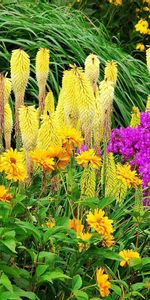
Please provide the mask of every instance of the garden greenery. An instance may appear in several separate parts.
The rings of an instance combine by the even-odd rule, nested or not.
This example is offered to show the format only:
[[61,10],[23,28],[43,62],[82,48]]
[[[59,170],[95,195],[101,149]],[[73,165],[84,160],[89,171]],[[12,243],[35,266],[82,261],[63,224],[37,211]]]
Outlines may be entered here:
[[[104,25],[98,22],[97,26],[85,15],[79,11],[70,9],[66,6],[62,7],[50,5],[45,1],[39,1],[35,2],[27,1],[23,3],[19,1],[9,2],[4,1],[4,5],[1,4],[1,9],[0,28],[1,32],[0,43],[0,52],[1,62],[0,67],[1,71],[5,70],[9,75],[9,64],[11,51],[19,47],[27,51],[31,58],[31,78],[27,92],[26,99],[27,103],[37,104],[37,86],[35,78],[35,63],[34,58],[38,48],[42,47],[51,48],[51,67],[47,84],[47,88],[52,89],[55,97],[56,104],[60,90],[62,74],[64,69],[70,64],[76,64],[82,66],[86,57],[90,53],[96,53],[101,63],[101,70],[99,79],[102,80],[104,73],[105,62],[111,60],[116,60],[118,64],[118,70],[119,74],[115,93],[114,112],[114,126],[127,125],[130,119],[130,112],[133,105],[138,106],[142,112],[144,109],[147,97],[150,91],[149,86],[149,79],[145,64],[129,55],[122,50],[119,43],[113,36],[110,38]],[[109,3],[108,7],[113,7]],[[117,42],[113,44],[112,40]]]
[[[120,75],[123,79],[126,74],[118,72],[121,63],[113,60],[107,61],[104,71],[104,76],[99,85],[99,72],[101,68],[99,57],[94,54],[89,54],[86,58],[83,68],[76,65],[74,59],[63,73],[62,85],[56,106],[52,90],[47,93],[47,81],[49,73],[50,53],[49,48],[41,48],[37,51],[34,65],[38,89],[38,108],[32,105],[26,105],[25,94],[28,89],[28,81],[32,82],[30,75],[30,58],[28,53],[19,48],[11,52],[10,67],[11,80],[3,74],[0,75],[0,139],[1,152],[0,159],[0,226],[0,300],[38,299],[91,300],[105,299],[109,300],[130,299],[149,299],[150,275],[150,260],[148,256],[149,218],[148,202],[143,201],[145,197],[149,197],[149,183],[145,182],[145,177],[136,164],[132,164],[132,157],[136,155],[139,150],[146,150],[139,144],[135,144],[133,140],[136,135],[126,141],[125,129],[120,130],[113,139],[115,132],[111,132],[111,122],[113,111],[113,101]],[[129,130],[139,130],[141,144],[149,134],[149,114],[150,105],[148,100],[145,112],[141,113],[137,107],[133,109]],[[15,100],[15,111],[10,104],[10,96],[12,88]],[[150,53],[148,48],[147,53],[147,70],[144,78],[148,78]],[[13,122],[16,147],[12,149],[12,134]],[[56,86],[51,82],[52,88]],[[31,76],[33,68],[31,64]]]

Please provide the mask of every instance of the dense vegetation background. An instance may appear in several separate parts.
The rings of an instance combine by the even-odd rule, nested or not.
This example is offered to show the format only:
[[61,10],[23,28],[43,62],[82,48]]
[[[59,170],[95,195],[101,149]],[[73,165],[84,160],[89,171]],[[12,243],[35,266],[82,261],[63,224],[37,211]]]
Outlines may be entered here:
[[[111,60],[116,60],[118,64],[119,78],[116,89],[114,111],[115,121],[115,126],[120,125],[127,125],[130,118],[130,110],[133,105],[138,105],[143,111],[149,90],[149,84],[148,73],[145,64],[145,55],[142,60],[138,60],[129,54],[129,49],[127,54],[125,45],[131,45],[132,50],[134,42],[131,36],[127,43],[128,36],[130,35],[129,24],[132,23],[132,17],[128,10],[134,11],[130,4],[127,11],[121,6],[111,5],[104,0],[100,6],[101,1],[27,1],[11,1],[3,0],[0,9],[1,13],[0,24],[0,30],[1,34],[0,41],[0,54],[1,58],[0,71],[9,71],[9,65],[11,50],[21,47],[31,56],[32,68],[32,80],[30,80],[30,93],[26,97],[27,102],[37,103],[36,85],[34,73],[35,74],[34,59],[37,49],[41,47],[46,47],[50,48],[51,54],[51,70],[48,82],[48,90],[51,86],[57,102],[58,94],[60,89],[63,70],[71,64],[75,63],[83,67],[86,56],[90,53],[97,54],[101,62],[100,80],[103,80],[103,72],[106,61]],[[128,16],[128,22],[124,21]]]

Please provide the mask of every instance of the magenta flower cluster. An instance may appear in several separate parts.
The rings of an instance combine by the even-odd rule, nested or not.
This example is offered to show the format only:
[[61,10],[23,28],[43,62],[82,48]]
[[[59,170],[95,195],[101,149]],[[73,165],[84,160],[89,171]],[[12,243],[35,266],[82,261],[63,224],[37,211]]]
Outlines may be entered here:
[[[116,129],[112,130],[109,146],[108,144],[108,151],[113,153],[120,154],[123,162],[129,162],[133,169],[136,169],[140,176],[140,177],[143,181],[143,189],[148,188],[150,181],[150,112],[144,112],[140,114],[140,124],[135,128],[131,128],[131,127]],[[146,203],[144,204],[150,205],[150,199],[145,199]]]

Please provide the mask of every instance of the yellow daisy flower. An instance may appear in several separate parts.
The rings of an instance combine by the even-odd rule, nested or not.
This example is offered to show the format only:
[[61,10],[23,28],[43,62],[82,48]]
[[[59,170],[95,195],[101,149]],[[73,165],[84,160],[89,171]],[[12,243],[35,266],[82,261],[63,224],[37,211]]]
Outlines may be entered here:
[[24,181],[27,177],[27,171],[24,162],[23,153],[17,152],[16,148],[14,151],[11,147],[10,149],[3,153],[1,157],[0,164],[0,171],[4,171],[6,174],[6,178],[10,180],[17,181]]
[[123,259],[120,263],[120,266],[124,267],[125,266],[129,265],[129,261],[133,258],[140,258],[140,256],[138,252],[131,250],[122,250],[124,251],[120,251],[119,254]]
[[81,146],[83,142],[83,138],[81,136],[81,132],[76,130],[75,128],[64,128],[60,133],[60,134],[62,137],[62,146],[69,152],[71,152],[74,146],[75,147],[79,147]]
[[47,157],[49,158],[53,158],[55,163],[55,169],[60,169],[65,168],[69,161],[70,160],[70,156],[62,147],[58,146],[54,146],[49,148],[48,147],[47,153]]
[[100,268],[96,270],[96,279],[97,283],[100,293],[101,297],[105,297],[109,295],[110,293],[109,288],[110,290],[110,284],[108,276],[105,272],[103,268]]
[[105,216],[104,217],[105,213],[103,210],[99,209],[95,209],[94,212],[94,214],[91,212],[88,213],[87,218],[87,222],[90,226],[90,227],[95,229],[97,232],[103,236],[107,236],[111,234],[114,230],[112,225],[113,221],[109,219],[107,219],[109,218]]
[[55,163],[53,159],[54,158],[47,157],[47,151],[42,150],[38,149],[34,149],[36,150],[30,152],[31,157],[33,161],[43,168],[43,171],[47,172],[51,172],[55,169],[54,167]]
[[89,165],[94,168],[96,169],[100,169],[99,168],[101,164],[101,158],[96,155],[95,154],[93,149],[89,149],[89,150],[83,152],[79,155],[76,158],[77,163],[83,166],[84,168],[88,166]]
[[10,201],[12,197],[10,193],[9,195],[9,193],[5,187],[6,186],[0,185],[0,201],[5,202],[9,202]]
[[137,174],[135,170],[131,171],[131,168],[129,164],[123,164],[125,165],[117,164],[116,166],[117,174],[117,178],[123,182],[123,184],[127,186],[127,188],[132,188],[130,187],[137,188],[137,186],[141,185],[142,184],[142,180],[137,177]]

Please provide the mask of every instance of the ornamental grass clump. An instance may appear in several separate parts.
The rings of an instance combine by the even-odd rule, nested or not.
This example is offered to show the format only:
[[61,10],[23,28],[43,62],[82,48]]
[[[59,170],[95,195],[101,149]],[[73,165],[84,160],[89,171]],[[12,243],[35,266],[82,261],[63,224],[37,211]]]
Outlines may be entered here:
[[[39,91],[39,107],[32,106],[23,99],[28,80],[29,68],[29,60],[28,55],[19,49],[11,57],[12,69],[12,83],[15,95],[15,104],[17,108],[14,113],[9,102],[11,83],[1,74],[0,106],[0,127],[2,135],[1,142],[0,165],[0,251],[0,298],[5,299],[62,299],[93,300],[100,297],[112,300],[125,299],[129,300],[135,296],[140,300],[142,295],[147,300],[149,282],[148,233],[149,175],[149,126],[150,122],[149,103],[146,108],[146,112],[140,112],[137,107],[133,109],[130,125],[126,128],[119,128],[111,130],[113,114],[113,103],[118,82],[117,75],[117,65],[114,61],[107,64],[103,81],[99,82],[99,58],[94,54],[90,54],[85,61],[85,70],[73,65],[64,71],[61,90],[56,108],[52,90],[47,89],[46,83],[49,70],[49,49],[41,48],[38,53],[36,59],[37,76]],[[13,118],[17,125],[17,135],[13,136]],[[16,70],[12,63],[15,55],[20,59],[15,58]],[[5,95],[5,83],[9,85]]]

